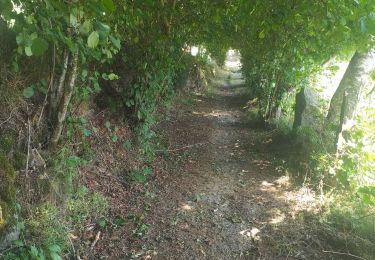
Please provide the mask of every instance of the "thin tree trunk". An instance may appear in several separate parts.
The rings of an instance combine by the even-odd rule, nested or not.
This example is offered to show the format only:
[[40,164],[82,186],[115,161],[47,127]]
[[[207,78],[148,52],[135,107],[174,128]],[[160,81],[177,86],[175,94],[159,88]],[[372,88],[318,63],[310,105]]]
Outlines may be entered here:
[[67,50],[65,50],[64,55],[64,63],[63,72],[62,72],[60,80],[56,90],[55,96],[55,100],[58,102],[60,101],[63,95],[63,89],[66,76],[68,64],[69,64],[69,54]]
[[306,108],[306,101],[305,92],[305,88],[303,88],[297,93],[296,98],[295,113],[294,118],[293,129],[294,131],[298,129],[302,124],[303,114]]
[[51,85],[51,88],[49,94],[49,121],[54,122],[56,118],[55,117],[57,112],[57,108],[59,105],[63,92],[63,90],[65,83],[66,76],[68,68],[69,60],[69,56],[68,51],[65,50],[64,53],[63,61],[63,65],[58,82]]
[[63,124],[66,118],[67,113],[70,102],[73,92],[77,76],[79,55],[78,51],[76,52],[72,58],[71,61],[70,65],[71,69],[69,81],[65,88],[61,91],[62,95],[59,105],[57,113],[57,119],[54,130],[53,131],[51,139],[51,144],[53,148],[56,147],[60,139],[63,127]]

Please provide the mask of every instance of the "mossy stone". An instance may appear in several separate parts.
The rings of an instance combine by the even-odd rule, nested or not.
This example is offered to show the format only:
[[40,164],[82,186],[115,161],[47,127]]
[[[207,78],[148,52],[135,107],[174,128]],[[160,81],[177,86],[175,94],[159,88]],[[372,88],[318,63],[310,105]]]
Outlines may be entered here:
[[7,228],[9,223],[11,223],[11,217],[13,214],[16,198],[16,174],[12,165],[4,154],[0,153],[0,239],[5,232]]

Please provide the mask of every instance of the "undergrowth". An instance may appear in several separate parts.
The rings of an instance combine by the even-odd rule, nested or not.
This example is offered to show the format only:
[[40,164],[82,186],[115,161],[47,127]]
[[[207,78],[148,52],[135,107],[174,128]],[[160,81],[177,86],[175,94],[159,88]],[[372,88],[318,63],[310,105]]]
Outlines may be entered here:
[[[374,237],[375,227],[375,207],[372,187],[365,182],[367,174],[371,173],[372,162],[365,145],[356,145],[364,140],[355,128],[351,130],[352,135],[351,142],[346,147],[341,156],[333,153],[334,145],[331,141],[332,137],[328,133],[322,134],[312,127],[303,127],[292,133],[284,133],[277,137],[289,143],[285,140],[294,140],[287,149],[291,150],[290,154],[286,156],[287,164],[287,171],[297,186],[302,185],[313,189],[324,197],[316,198],[322,202],[319,214],[314,217],[315,224],[310,224],[316,226],[314,231],[321,239],[326,240],[329,246],[341,252],[350,252],[365,259],[372,259],[375,255],[375,241]],[[342,255],[343,259],[351,258],[347,255]],[[333,258],[338,256],[332,253]]]
[[14,245],[11,251],[1,256],[5,259],[34,259],[38,260],[47,259],[62,259],[59,254],[67,256],[71,255],[74,248],[70,237],[75,234],[83,232],[87,224],[96,223],[96,221],[105,216],[108,210],[108,205],[105,198],[101,195],[97,193],[91,193],[84,187],[80,187],[79,190],[68,199],[65,205],[57,205],[50,202],[43,203],[39,206],[33,208],[26,219],[20,219],[17,225],[20,229],[21,234],[19,239],[13,242]]

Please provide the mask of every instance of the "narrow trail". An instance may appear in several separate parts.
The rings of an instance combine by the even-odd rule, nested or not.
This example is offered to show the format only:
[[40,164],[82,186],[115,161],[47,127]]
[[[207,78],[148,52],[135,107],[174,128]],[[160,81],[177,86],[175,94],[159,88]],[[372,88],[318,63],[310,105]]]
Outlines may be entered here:
[[[172,151],[168,155],[168,178],[157,192],[157,196],[152,200],[149,215],[150,232],[142,243],[142,247],[148,249],[147,258],[158,259],[303,259],[308,255],[312,257],[314,253],[309,251],[309,244],[300,252],[294,248],[289,248],[289,244],[295,243],[293,236],[298,236],[299,240],[305,236],[308,243],[314,243],[314,239],[304,232],[300,212],[305,211],[312,206],[307,198],[303,206],[300,201],[305,198],[305,194],[291,190],[286,178],[280,174],[280,166],[270,149],[272,142],[272,132],[252,127],[248,121],[245,106],[248,99],[240,73],[220,70],[212,83],[215,87],[208,95],[194,94],[187,104],[183,104],[170,115],[170,120],[159,127],[165,131]],[[293,222],[294,234],[286,234],[281,226],[288,225]],[[174,148],[187,147],[173,152]]]

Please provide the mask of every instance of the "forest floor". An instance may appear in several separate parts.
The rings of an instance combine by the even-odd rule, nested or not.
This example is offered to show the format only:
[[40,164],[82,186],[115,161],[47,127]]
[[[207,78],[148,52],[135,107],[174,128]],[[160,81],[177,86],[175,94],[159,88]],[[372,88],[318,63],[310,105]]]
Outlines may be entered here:
[[[275,131],[258,127],[248,119],[247,103],[249,99],[240,73],[235,71],[220,69],[211,83],[210,89],[206,94],[196,93],[180,97],[174,106],[166,112],[165,119],[157,125],[156,132],[161,137],[159,141],[169,148],[160,152],[153,168],[153,174],[148,184],[138,184],[127,186],[111,177],[106,192],[109,196],[113,220],[112,226],[104,231],[90,258],[117,259],[342,259],[348,255],[336,255],[329,252],[333,247],[327,246],[335,236],[319,227],[314,216],[320,209],[319,202],[307,187],[297,188],[291,184],[286,174],[285,159],[287,154],[291,152],[291,146],[285,141],[280,141]],[[105,174],[100,174],[97,182],[106,183]]]

